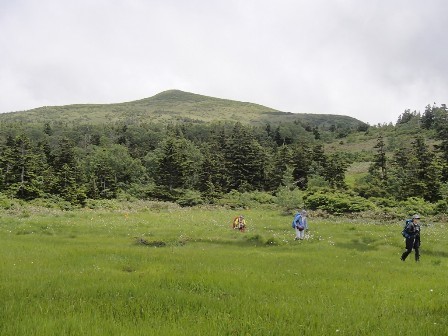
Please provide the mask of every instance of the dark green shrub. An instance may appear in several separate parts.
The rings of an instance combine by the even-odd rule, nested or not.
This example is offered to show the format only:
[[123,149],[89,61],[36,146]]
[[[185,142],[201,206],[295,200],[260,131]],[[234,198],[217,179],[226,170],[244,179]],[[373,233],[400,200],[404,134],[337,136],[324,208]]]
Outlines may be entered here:
[[406,214],[410,216],[413,214],[418,213],[422,215],[429,215],[433,213],[434,211],[434,205],[430,203],[425,201],[423,198],[417,197],[410,197],[403,201],[399,202],[399,208],[403,209],[403,210]]
[[267,239],[265,243],[266,246],[278,246],[279,244],[278,240],[276,239],[277,238],[271,237]]
[[179,190],[179,195],[177,198],[176,203],[183,207],[199,205],[204,203],[200,192],[193,190],[181,190],[180,192]]
[[264,244],[264,239],[261,235],[257,234],[249,236],[246,236],[246,240],[250,243],[256,245],[260,245]]
[[311,194],[304,196],[305,207],[312,210],[318,210],[316,209],[324,210],[330,213],[337,214],[366,211],[374,208],[374,204],[363,198],[359,196],[353,195],[347,193],[337,192],[325,192],[325,189]]
[[448,213],[448,202],[445,200],[439,200],[434,206],[434,210],[435,214]]
[[270,193],[264,192],[255,191],[253,192],[245,193],[248,198],[255,203],[260,204],[274,204],[276,200],[276,198],[272,195]]
[[277,204],[288,212],[295,209],[302,208],[303,206],[303,191],[296,189],[291,190],[286,187],[283,187],[278,190],[276,194],[276,202]]
[[55,195],[53,195],[47,198],[37,198],[30,201],[29,202],[30,205],[46,208],[53,209],[69,210],[73,210],[75,207],[68,201],[67,201],[60,197]]
[[253,207],[264,204],[275,204],[275,197],[265,192],[244,192],[242,193],[233,189],[232,191],[222,197],[217,203],[220,205],[229,206],[232,208],[248,208]]
[[389,207],[387,208],[399,206],[398,205],[398,202],[395,200],[389,198],[379,197],[370,197],[369,200],[370,201],[376,205],[383,208],[384,206],[384,208]]
[[0,208],[3,209],[7,210],[12,208],[13,207],[15,203],[13,199],[9,198],[5,195],[1,193],[0,194]]

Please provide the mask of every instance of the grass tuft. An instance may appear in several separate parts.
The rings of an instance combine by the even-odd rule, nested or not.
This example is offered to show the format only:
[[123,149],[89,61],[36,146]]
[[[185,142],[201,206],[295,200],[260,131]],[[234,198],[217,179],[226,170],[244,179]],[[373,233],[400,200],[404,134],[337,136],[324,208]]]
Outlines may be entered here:
[[153,247],[163,247],[167,245],[165,242],[161,241],[149,241],[145,239],[140,237],[136,237],[135,240],[135,244],[139,245],[143,245]]

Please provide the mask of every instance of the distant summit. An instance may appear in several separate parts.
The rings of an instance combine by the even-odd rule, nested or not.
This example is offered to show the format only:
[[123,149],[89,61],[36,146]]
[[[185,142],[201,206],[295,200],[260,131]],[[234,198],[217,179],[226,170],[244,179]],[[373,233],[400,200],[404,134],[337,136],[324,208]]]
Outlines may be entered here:
[[258,104],[211,97],[177,90],[167,90],[148,98],[127,102],[111,104],[81,104],[61,106],[47,106],[25,111],[0,114],[0,121],[35,123],[93,124],[121,123],[130,124],[138,123],[195,122],[202,123],[207,122],[226,121],[233,122],[238,121],[245,124],[264,124],[269,123],[278,124],[284,122],[298,121],[302,123],[315,126],[324,125],[341,125],[357,127],[366,124],[352,117],[327,114],[308,114],[284,112]]

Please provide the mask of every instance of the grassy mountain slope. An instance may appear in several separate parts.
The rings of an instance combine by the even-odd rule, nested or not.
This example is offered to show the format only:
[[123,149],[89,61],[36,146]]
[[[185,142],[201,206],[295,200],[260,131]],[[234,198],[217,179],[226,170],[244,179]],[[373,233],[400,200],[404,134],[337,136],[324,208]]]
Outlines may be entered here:
[[113,104],[83,104],[60,106],[47,106],[25,111],[0,114],[0,122],[16,122],[35,123],[58,122],[78,124],[96,124],[114,122],[136,123],[143,122],[170,122],[193,121],[201,122],[222,121],[239,121],[243,123],[262,123],[269,122],[274,123],[289,122],[298,120],[306,124],[326,126],[335,125],[349,125],[355,127],[364,123],[352,117],[327,114],[302,114],[283,112],[257,104],[217,98],[175,90],[169,90],[158,94],[152,97],[129,102]]

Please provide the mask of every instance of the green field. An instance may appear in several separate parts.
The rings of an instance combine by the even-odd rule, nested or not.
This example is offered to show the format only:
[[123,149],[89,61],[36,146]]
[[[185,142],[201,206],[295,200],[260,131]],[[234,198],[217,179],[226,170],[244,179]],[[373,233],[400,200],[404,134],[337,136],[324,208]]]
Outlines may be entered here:
[[0,335],[303,335],[448,335],[448,290],[446,285],[448,258],[447,228],[439,222],[423,227],[421,261],[417,264],[412,253],[404,263],[399,258],[404,246],[400,233],[403,223],[396,222],[386,223],[368,220],[309,218],[310,231],[306,240],[296,242],[290,224],[292,218],[272,210],[243,210],[248,224],[248,232],[242,233],[232,230],[229,223],[238,212],[221,209],[179,209],[166,207],[157,210],[123,211],[87,211],[33,213],[14,215],[3,214],[0,219]]

